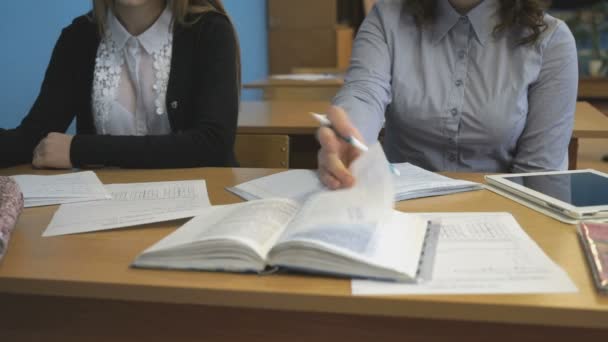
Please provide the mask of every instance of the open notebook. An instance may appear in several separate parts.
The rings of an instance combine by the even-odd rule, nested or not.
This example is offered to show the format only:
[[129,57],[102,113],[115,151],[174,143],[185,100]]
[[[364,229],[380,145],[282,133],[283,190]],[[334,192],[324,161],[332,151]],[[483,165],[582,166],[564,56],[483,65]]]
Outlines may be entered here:
[[[249,181],[227,189],[242,198],[248,200],[277,197],[293,199],[301,203],[313,194],[327,190],[319,180],[315,170],[289,170]],[[400,175],[391,174],[394,187],[395,200],[399,201],[416,198],[443,195],[459,192],[469,191],[482,189],[481,184],[463,180],[453,179],[424,169],[408,163],[392,164],[398,170]]]
[[293,200],[276,198],[208,208],[176,231],[143,252],[132,264],[137,267],[261,272],[270,267],[279,267],[309,272],[358,277],[410,281],[415,280],[429,222],[416,216],[397,212],[392,209],[394,195],[392,181],[384,154],[380,146],[376,145],[355,162],[352,169],[359,180],[353,188],[330,192],[320,192],[310,197],[301,204]]

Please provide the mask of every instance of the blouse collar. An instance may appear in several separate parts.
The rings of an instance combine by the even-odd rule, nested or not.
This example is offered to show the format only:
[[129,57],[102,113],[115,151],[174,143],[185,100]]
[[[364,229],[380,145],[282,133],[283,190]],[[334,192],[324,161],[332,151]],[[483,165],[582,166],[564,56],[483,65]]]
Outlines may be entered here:
[[160,51],[166,43],[170,41],[172,34],[172,12],[167,6],[156,21],[144,32],[137,36],[131,35],[113,13],[110,9],[108,12],[107,19],[107,26],[112,40],[118,50],[122,50],[129,39],[136,38],[149,55]]
[[496,25],[499,23],[499,0],[484,0],[464,16],[460,15],[452,6],[448,0],[437,0],[438,5],[436,21],[434,25],[433,34],[433,43],[439,43],[458,22],[462,17],[466,17],[471,24],[474,32],[481,45],[484,45],[487,40],[492,34]]

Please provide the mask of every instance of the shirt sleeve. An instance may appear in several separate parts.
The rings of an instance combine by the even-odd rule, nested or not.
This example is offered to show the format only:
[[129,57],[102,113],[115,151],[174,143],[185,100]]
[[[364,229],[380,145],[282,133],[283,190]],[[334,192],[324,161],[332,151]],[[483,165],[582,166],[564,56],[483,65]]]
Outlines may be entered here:
[[73,53],[71,49],[74,45],[70,28],[66,28],[62,32],[53,50],[38,96],[28,114],[17,128],[0,132],[0,168],[25,163],[31,163],[33,150],[40,140],[50,132],[65,132],[75,116],[75,101],[70,101],[75,92],[73,87],[76,72],[73,67]]
[[572,132],[576,105],[578,82],[578,69],[577,52],[574,38],[570,31],[564,23],[559,21],[542,54],[542,64],[538,79],[528,89],[528,103],[529,109],[524,130],[518,141],[516,152],[512,167],[512,172],[529,172],[547,170],[566,170],[568,165],[568,147]]
[[361,133],[366,143],[376,141],[384,122],[385,109],[391,100],[391,61],[388,40],[384,25],[383,11],[381,9],[383,4],[377,4],[363,22],[354,41],[350,65],[345,78],[345,84],[334,99],[333,104],[344,108],[355,126]]

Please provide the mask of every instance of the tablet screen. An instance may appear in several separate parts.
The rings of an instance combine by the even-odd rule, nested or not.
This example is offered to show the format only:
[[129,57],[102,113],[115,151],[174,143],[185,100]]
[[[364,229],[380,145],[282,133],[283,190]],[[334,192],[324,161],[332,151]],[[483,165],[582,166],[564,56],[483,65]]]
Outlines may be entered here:
[[568,173],[544,175],[516,176],[508,176],[503,178],[525,187],[562,201],[577,207],[597,206],[608,205],[608,178],[589,172],[583,172],[579,173]]

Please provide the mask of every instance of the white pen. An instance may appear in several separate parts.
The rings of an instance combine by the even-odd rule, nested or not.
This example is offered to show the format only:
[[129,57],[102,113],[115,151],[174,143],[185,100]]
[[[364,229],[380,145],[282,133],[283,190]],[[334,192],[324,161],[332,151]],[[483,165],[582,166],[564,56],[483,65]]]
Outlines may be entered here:
[[313,116],[321,125],[321,126],[326,127],[332,129],[337,136],[341,139],[345,141],[353,146],[358,149],[364,152],[368,151],[368,147],[356,138],[352,136],[346,137],[337,132],[337,130],[333,127],[331,122],[326,115],[312,112],[310,112]]
[[[322,125],[320,126],[326,127],[332,129],[337,136],[341,139],[345,141],[356,148],[364,152],[368,151],[368,147],[355,137],[351,136],[344,136],[337,132],[337,131],[325,114],[321,114],[313,112],[309,113]],[[394,167],[390,162],[389,167],[395,175],[400,176],[399,170]]]

